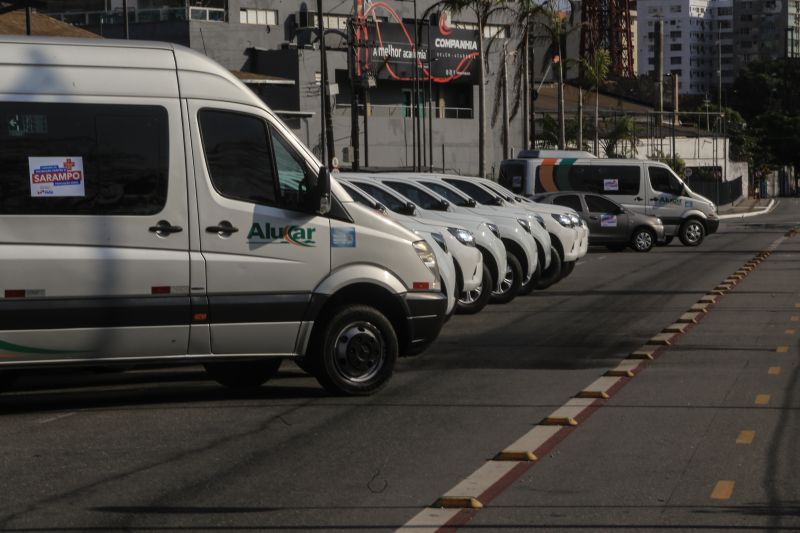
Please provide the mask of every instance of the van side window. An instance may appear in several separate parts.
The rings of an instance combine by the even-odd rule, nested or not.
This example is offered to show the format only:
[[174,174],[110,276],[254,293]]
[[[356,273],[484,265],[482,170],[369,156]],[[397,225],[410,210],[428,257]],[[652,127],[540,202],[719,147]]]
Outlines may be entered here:
[[553,199],[553,204],[562,206],[570,208],[574,210],[579,213],[583,212],[583,208],[580,201],[579,197],[576,195],[565,195],[563,196],[558,196]]
[[307,210],[311,207],[309,204],[311,197],[310,193],[316,181],[316,175],[310,171],[304,160],[297,153],[283,136],[270,125],[270,130],[275,159],[280,195],[281,206],[288,209],[301,210]]
[[651,186],[655,191],[679,196],[683,193],[683,186],[670,171],[663,167],[651,166],[648,169]]
[[198,117],[209,172],[213,186],[222,196],[236,200],[264,204],[277,204],[276,183],[271,150],[267,134],[266,124],[261,118],[234,112],[214,110],[201,110]]
[[592,180],[593,187],[589,188],[579,189],[589,192],[594,192],[600,194],[609,196],[622,195],[635,195],[639,194],[640,186],[640,167],[637,163],[636,165],[592,165]]
[[433,196],[418,188],[406,183],[390,181],[385,181],[384,185],[388,186],[407,198],[415,204],[425,209],[432,210],[436,210],[441,208],[441,202]]
[[378,187],[360,182],[356,182],[352,184],[361,189],[384,205],[389,209],[395,212],[399,212],[405,205],[405,203],[393,195],[386,192]]
[[168,134],[168,112],[160,106],[4,102],[0,106],[0,214],[33,215],[151,215],[159,213],[166,205],[168,186],[169,147]]

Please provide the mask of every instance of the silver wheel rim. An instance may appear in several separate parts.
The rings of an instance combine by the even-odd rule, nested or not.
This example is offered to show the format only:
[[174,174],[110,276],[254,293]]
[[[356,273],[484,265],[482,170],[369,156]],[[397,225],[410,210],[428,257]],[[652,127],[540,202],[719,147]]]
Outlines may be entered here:
[[702,228],[699,223],[692,223],[687,226],[686,234],[685,235],[687,240],[691,243],[695,243],[699,241],[702,236]]
[[635,245],[638,250],[646,250],[652,247],[652,237],[649,232],[644,231],[637,234],[635,238]]
[[369,322],[357,321],[348,324],[339,331],[335,338],[333,350],[333,362],[338,374],[348,381],[359,383],[368,381],[376,376],[383,366],[386,356],[386,348],[378,328]]
[[481,285],[472,290],[463,292],[461,296],[458,301],[462,304],[467,305],[473,304],[479,300],[481,295],[483,292],[483,283]]
[[510,290],[514,283],[514,272],[508,264],[507,269],[505,275],[501,281],[500,280],[499,289],[492,293],[496,295],[501,295],[506,293]]

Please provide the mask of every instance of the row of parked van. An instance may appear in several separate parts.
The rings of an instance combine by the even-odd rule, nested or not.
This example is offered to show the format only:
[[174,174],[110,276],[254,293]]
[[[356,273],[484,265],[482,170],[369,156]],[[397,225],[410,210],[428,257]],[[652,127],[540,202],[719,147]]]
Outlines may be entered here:
[[388,382],[398,357],[422,353],[454,310],[474,314],[490,301],[507,302],[522,293],[547,286],[568,275],[588,245],[586,228],[568,208],[534,204],[487,180],[431,175],[340,175],[337,180],[254,93],[218,64],[191,50],[169,43],[0,36],[0,254],[0,382],[8,382],[20,372],[68,365],[203,364],[213,379],[233,387],[259,386],[273,375],[284,358],[294,358],[329,390],[341,394],[370,394]]

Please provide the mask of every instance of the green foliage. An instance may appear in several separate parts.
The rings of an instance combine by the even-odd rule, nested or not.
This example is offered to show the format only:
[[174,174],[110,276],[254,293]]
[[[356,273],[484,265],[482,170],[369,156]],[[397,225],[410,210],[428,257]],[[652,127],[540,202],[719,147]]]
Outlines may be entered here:
[[670,156],[665,155],[663,152],[656,150],[653,154],[648,155],[648,159],[664,163],[671,167],[674,172],[679,176],[684,176],[686,165],[685,161],[678,155],[674,159]]
[[732,88],[731,95],[731,104],[741,115],[730,115],[728,130],[731,136],[731,153],[754,164],[791,165],[800,169],[800,64],[793,60],[774,60],[751,63],[741,71]]
[[603,119],[602,127],[605,131],[601,133],[600,143],[607,157],[612,158],[625,158],[636,154],[635,124],[633,118],[628,116]]

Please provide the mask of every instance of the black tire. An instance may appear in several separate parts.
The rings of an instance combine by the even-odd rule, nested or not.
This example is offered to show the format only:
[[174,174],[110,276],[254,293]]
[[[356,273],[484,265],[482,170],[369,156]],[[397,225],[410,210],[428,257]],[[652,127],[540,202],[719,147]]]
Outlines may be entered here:
[[276,374],[282,361],[278,358],[269,358],[249,361],[231,361],[206,363],[204,367],[209,376],[220,384],[230,388],[239,389],[257,389]]
[[519,260],[512,254],[507,254],[507,267],[505,275],[501,277],[498,289],[492,291],[491,295],[490,302],[494,304],[504,304],[513,300],[519,293],[522,285],[523,277],[523,270]]
[[540,290],[546,289],[561,279],[563,266],[563,262],[560,254],[556,248],[552,246],[551,251],[551,262],[549,267],[543,271],[537,284],[536,288]]
[[496,286],[496,280],[492,277],[490,269],[483,263],[483,272],[482,283],[480,287],[468,293],[462,293],[456,303],[456,312],[459,314],[474,314],[480,312],[489,302],[492,293],[491,288]]
[[573,272],[577,262],[575,260],[570,262],[564,262],[562,266],[562,275],[560,279],[562,280],[568,277]]
[[703,223],[699,219],[690,218],[681,225],[679,232],[679,237],[683,245],[691,247],[699,246],[704,240],[706,233]]
[[519,295],[527,295],[531,293],[536,288],[539,281],[541,277],[542,271],[542,266],[540,261],[537,261],[536,268],[532,276],[527,280],[529,281],[523,283],[520,289]]
[[674,239],[674,236],[667,236],[663,242],[657,242],[656,245],[660,247],[669,245]]
[[628,245],[624,244],[608,244],[610,245],[606,245],[606,247],[609,251],[614,252],[624,252]]
[[653,247],[655,245],[656,237],[654,232],[648,228],[637,228],[633,233],[631,237],[630,247],[635,251],[641,253],[649,252]]
[[312,364],[315,377],[326,390],[337,395],[363,396],[373,394],[385,386],[391,378],[399,352],[399,346],[396,333],[392,324],[379,310],[369,306],[356,304],[343,306],[335,310],[329,320],[323,324],[319,335],[315,335],[311,351],[307,360]]

